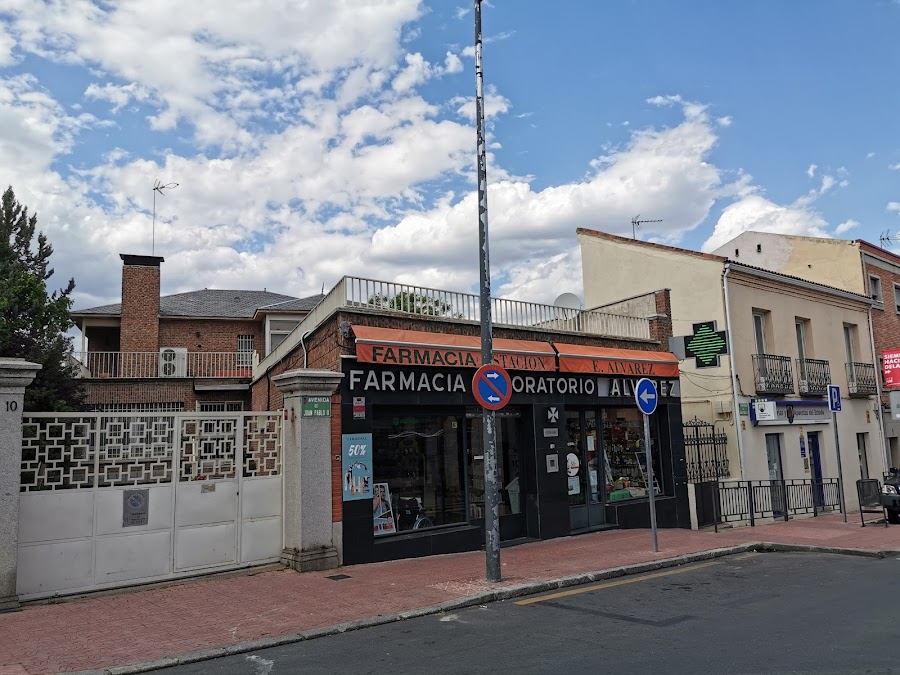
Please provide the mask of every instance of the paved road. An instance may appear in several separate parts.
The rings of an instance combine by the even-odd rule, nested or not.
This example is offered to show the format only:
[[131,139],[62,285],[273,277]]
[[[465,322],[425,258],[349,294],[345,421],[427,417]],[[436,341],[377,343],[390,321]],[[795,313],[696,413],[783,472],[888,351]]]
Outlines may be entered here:
[[615,673],[621,675],[652,672],[679,673],[798,673],[900,672],[900,560],[801,554],[746,554],[708,562],[465,610],[175,668],[163,672],[181,675],[196,673],[275,675],[283,673],[393,674],[506,673]]

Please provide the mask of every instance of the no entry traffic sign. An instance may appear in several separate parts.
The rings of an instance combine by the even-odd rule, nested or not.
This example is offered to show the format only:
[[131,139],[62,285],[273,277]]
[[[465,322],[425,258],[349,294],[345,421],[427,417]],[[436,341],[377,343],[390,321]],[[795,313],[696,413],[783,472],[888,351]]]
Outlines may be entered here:
[[499,410],[506,406],[512,396],[512,389],[510,377],[504,368],[495,364],[488,364],[480,367],[474,375],[472,388],[474,397],[479,404],[489,410]]

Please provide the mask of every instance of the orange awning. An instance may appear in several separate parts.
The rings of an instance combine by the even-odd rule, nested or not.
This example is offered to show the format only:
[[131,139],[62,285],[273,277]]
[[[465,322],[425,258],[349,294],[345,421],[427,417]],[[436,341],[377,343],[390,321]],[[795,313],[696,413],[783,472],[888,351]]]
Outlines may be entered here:
[[[357,360],[361,362],[406,366],[464,367],[478,368],[481,364],[481,341],[479,337],[363,326],[353,326],[356,342]],[[556,371],[555,351],[548,342],[494,338],[493,343],[494,361],[508,370]]]
[[643,377],[679,377],[678,359],[672,353],[565,344],[561,343],[553,343],[559,355],[559,367],[561,372],[582,373],[593,373],[610,376]]

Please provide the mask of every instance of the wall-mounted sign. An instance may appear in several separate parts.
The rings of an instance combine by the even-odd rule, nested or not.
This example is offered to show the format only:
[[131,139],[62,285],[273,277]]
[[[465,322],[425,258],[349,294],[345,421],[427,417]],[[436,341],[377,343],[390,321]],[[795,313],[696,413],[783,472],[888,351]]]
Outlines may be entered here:
[[900,387],[900,348],[893,350],[887,350],[883,352],[883,371],[886,388],[891,388]]
[[301,418],[318,417],[331,417],[331,398],[327,396],[303,396],[301,403]]
[[123,527],[147,525],[149,520],[149,489],[123,490]]
[[366,405],[364,396],[354,396],[352,399],[352,409],[353,419],[365,419],[366,415]]
[[831,422],[831,414],[826,402],[799,401],[795,402],[780,401],[776,404],[772,403],[775,407],[775,414],[774,419],[767,415],[764,420],[756,411],[756,422],[761,426],[793,424],[799,425],[812,424],[826,424]]
[[372,434],[367,432],[362,434],[342,434],[342,475],[343,501],[350,501],[373,498],[372,487]]
[[749,416],[749,404],[745,403],[738,403],[739,411],[739,416]]
[[702,368],[716,367],[720,366],[720,356],[728,353],[727,337],[725,331],[716,331],[717,325],[715,320],[693,324],[693,335],[684,337],[686,356],[695,358],[695,368]]
[[758,400],[752,401],[754,416],[757,422],[771,422],[777,420],[776,405],[774,401]]

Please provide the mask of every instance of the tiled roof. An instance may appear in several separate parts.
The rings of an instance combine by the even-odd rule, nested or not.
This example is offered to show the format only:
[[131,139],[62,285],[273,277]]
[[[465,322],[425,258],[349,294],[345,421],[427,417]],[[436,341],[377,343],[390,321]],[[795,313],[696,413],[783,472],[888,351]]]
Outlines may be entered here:
[[[304,298],[299,298],[266,291],[240,290],[218,290],[205,289],[201,290],[160,297],[160,316],[167,317],[252,318],[260,308],[269,311],[309,311],[323,298],[321,294]],[[121,314],[121,303],[112,304],[74,311],[73,317],[94,315],[117,316]]]

